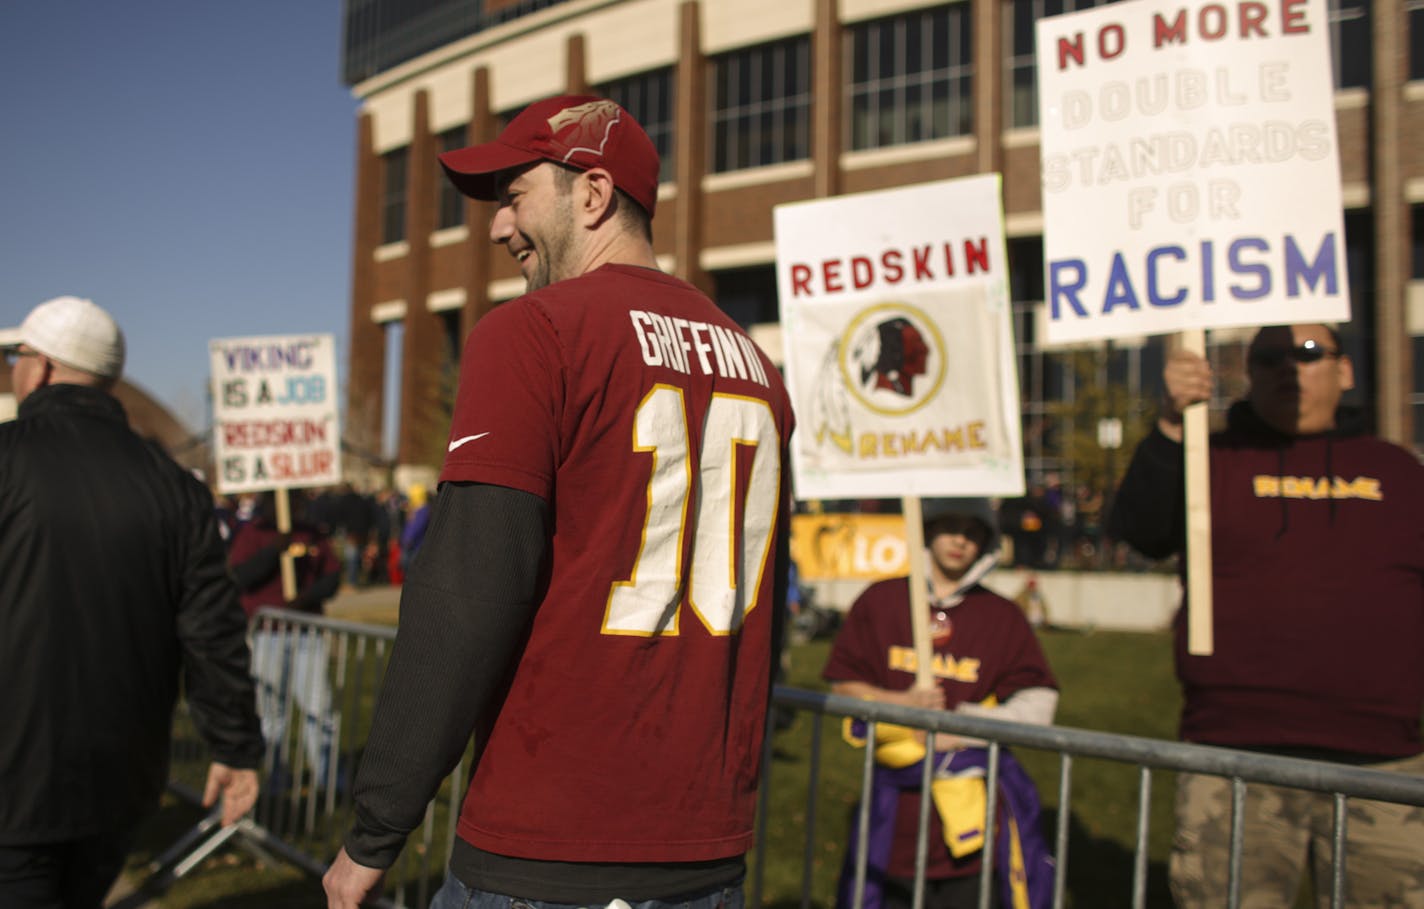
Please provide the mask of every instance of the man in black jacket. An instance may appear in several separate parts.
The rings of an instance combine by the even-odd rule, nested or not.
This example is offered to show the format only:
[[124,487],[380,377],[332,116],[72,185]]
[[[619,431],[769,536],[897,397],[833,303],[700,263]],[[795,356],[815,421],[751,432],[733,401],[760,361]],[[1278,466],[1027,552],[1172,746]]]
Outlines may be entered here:
[[97,907],[118,874],[138,825],[155,807],[167,778],[171,719],[181,677],[194,722],[214,754],[204,795],[207,805],[222,797],[224,824],[234,823],[253,806],[258,788],[256,770],[262,751],[241,608],[228,575],[210,493],[157,447],[132,433],[121,405],[107,392],[122,371],[123,336],[110,316],[88,300],[62,296],[36,307],[19,328],[0,333],[18,407],[17,420],[0,426],[0,718],[0,906]]

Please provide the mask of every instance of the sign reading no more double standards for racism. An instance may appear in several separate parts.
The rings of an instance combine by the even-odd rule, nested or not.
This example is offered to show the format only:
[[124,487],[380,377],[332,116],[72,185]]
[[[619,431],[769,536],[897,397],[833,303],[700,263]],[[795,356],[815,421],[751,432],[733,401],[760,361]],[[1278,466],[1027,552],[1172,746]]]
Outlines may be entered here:
[[335,341],[327,334],[216,339],[209,342],[215,419],[214,446],[220,493],[232,493],[330,485],[341,482],[340,436],[336,394]]
[[1048,343],[1058,343],[1226,326],[1349,320],[1349,306],[1326,0],[1204,2],[1130,1],[1038,21],[1037,34]]
[[1023,490],[1018,394],[998,175],[986,175],[777,206],[774,210],[778,285],[783,321],[787,383],[799,417],[791,447],[798,498],[1020,495]]

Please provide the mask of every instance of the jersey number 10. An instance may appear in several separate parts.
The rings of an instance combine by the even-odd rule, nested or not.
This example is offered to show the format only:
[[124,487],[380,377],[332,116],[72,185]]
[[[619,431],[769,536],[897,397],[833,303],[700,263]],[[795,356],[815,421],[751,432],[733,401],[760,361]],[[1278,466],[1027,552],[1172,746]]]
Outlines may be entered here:
[[[738,631],[769,564],[769,552],[779,504],[781,446],[771,408],[763,399],[716,393],[708,406],[700,453],[691,456],[687,413],[682,389],[658,384],[642,399],[635,416],[633,450],[652,453],[652,467],[647,488],[647,512],[639,552],[627,580],[612,584],[602,631],[607,634],[646,636],[677,633],[684,545],[692,546],[687,598],[698,618],[712,634],[725,635]],[[736,527],[738,446],[753,447],[740,528]],[[692,534],[688,540],[688,499],[695,488],[697,507]]]

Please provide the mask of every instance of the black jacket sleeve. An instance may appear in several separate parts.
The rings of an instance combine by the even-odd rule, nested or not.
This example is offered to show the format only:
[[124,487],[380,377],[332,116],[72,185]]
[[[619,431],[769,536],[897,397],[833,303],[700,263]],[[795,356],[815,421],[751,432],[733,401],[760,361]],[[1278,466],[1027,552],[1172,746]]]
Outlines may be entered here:
[[280,569],[280,557],[288,543],[283,540],[258,549],[250,558],[231,565],[231,572],[233,579],[239,590],[245,591],[261,585],[277,574]]
[[1183,445],[1170,439],[1155,427],[1138,446],[1114,499],[1107,526],[1108,536],[1127,542],[1141,553],[1152,558],[1164,558],[1183,550],[1185,543],[1185,509]]
[[500,486],[448,482],[440,487],[427,534],[402,591],[399,629],[355,785],[355,821],[344,843],[350,858],[367,867],[387,868],[394,862],[410,831],[422,822],[426,806],[462,754],[475,728],[516,662],[541,597],[549,536],[547,504],[537,496]]
[[216,517],[204,490],[195,484],[189,511],[192,515],[182,580],[182,593],[175,626],[181,649],[185,694],[196,728],[210,747],[215,760],[239,768],[256,768],[263,754],[263,742],[256,712],[245,619],[235,588],[227,570],[225,550],[217,529]]
[[295,598],[288,603],[288,608],[300,611],[318,613],[322,612],[323,605],[337,593],[340,585],[341,573],[339,569],[319,578],[300,591]]

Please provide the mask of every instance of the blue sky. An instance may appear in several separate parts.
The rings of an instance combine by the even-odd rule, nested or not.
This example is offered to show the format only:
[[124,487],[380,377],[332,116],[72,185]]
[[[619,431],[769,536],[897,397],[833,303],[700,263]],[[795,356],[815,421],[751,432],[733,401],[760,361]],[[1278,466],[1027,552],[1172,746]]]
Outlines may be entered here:
[[205,425],[209,338],[325,331],[336,335],[344,383],[352,245],[356,102],[340,78],[341,0],[138,0],[1,0],[0,10],[0,243],[0,327],[16,326],[33,305],[62,293],[90,297],[113,314],[127,333],[127,378],[163,402],[196,431]]

